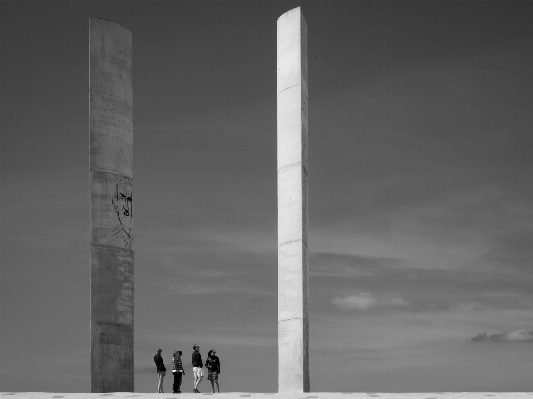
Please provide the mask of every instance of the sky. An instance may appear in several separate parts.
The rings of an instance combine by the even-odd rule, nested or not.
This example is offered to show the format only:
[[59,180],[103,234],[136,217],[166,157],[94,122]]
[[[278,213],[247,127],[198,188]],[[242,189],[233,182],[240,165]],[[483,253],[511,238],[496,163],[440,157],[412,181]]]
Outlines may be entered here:
[[[156,393],[157,379],[153,356],[159,346],[168,369],[173,350],[183,350],[186,375],[183,390],[192,392],[192,345],[200,344],[204,358],[214,348],[221,361],[221,391],[277,392],[276,18],[300,5],[308,25],[309,115],[310,382],[314,392],[533,391],[533,153],[533,2],[521,1],[56,1],[0,1],[1,196],[0,201],[0,391],[88,392],[90,388],[90,241],[88,55],[89,16],[105,18],[128,28],[133,36],[135,247],[135,391]],[[164,390],[170,392],[171,378],[165,378]],[[209,392],[207,380],[198,389]]]

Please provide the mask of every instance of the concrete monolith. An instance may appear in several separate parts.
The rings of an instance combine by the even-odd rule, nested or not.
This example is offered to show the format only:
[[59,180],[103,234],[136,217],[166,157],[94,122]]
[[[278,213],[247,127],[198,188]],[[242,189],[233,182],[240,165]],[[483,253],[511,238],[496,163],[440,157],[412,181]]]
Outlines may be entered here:
[[300,8],[295,8],[282,15],[277,22],[277,175],[278,197],[278,392],[310,392],[309,373],[309,354],[308,347],[309,331],[308,308],[308,244],[307,235],[308,227],[307,186],[308,177],[307,164],[308,93],[307,82],[307,26]]
[[113,22],[91,17],[89,22],[90,28],[90,83],[89,88],[90,110],[90,182],[91,206],[91,392],[134,392],[134,362],[133,261],[134,257],[133,246],[133,118],[132,63],[132,36],[130,31]]

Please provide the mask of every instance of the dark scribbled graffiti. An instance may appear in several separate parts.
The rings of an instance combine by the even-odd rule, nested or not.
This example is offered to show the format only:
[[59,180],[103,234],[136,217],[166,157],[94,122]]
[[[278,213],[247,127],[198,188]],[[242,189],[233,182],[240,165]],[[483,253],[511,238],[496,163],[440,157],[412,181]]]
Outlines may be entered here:
[[117,224],[111,232],[114,243],[118,246],[129,249],[132,249],[133,208],[132,193],[132,185],[130,179],[122,177],[115,185],[115,189],[112,198],[112,202],[115,213],[117,217]]

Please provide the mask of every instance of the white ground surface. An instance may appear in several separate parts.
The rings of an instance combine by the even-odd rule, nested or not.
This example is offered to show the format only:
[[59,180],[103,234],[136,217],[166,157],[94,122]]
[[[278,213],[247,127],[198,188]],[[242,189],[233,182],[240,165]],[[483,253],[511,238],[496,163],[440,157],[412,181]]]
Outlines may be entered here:
[[345,393],[321,392],[294,394],[233,392],[216,394],[206,393],[197,394],[190,392],[179,394],[166,393],[162,394],[152,393],[127,393],[123,392],[117,393],[58,393],[36,392],[1,392],[0,399],[18,399],[22,398],[35,399],[124,399],[128,398],[137,399],[161,399],[194,398],[198,399],[208,396],[214,396],[218,399],[239,399],[243,398],[256,399],[277,399],[281,398],[292,399],[369,399],[373,398],[392,399],[509,399],[513,398],[528,399],[533,399],[533,393],[505,392],[440,392],[418,393],[378,393],[374,392],[358,393]]

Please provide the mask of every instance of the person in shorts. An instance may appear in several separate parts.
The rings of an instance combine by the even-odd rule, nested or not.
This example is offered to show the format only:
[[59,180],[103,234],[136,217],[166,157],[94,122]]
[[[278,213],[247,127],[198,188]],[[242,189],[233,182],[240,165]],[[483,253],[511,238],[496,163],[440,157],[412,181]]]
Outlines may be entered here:
[[183,367],[181,358],[182,352],[176,350],[173,355],[172,363],[173,365],[173,369],[172,371],[174,379],[173,386],[173,393],[181,393],[180,386],[181,388],[182,377],[185,373]]
[[166,373],[166,368],[165,368],[163,359],[161,355],[162,349],[158,347],[156,355],[154,357],[154,361],[156,365],[157,369],[158,379],[158,393],[164,393],[163,390],[163,380]]
[[208,358],[205,365],[208,370],[208,381],[210,381],[212,386],[213,393],[215,393],[214,384],[215,382],[217,386],[218,393],[220,393],[218,378],[218,376],[220,373],[220,361],[216,354],[216,350],[210,350],[208,353]]
[[194,379],[194,387],[193,392],[200,393],[200,392],[197,388],[203,378],[203,364],[201,356],[199,352],[200,346],[195,344],[193,347],[194,351],[192,355],[192,360]]

